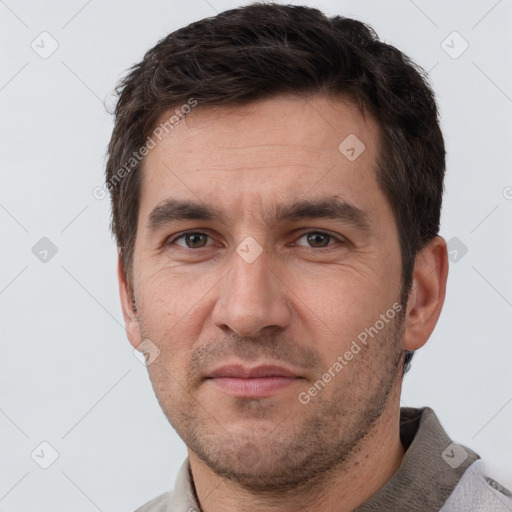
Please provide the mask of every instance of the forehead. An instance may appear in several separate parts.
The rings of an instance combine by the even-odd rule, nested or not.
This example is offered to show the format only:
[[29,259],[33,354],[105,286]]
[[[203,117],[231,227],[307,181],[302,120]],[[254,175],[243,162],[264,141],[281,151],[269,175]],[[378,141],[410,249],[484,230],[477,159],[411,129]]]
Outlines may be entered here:
[[[154,206],[171,197],[186,199],[214,200],[219,208],[233,208],[240,215],[263,210],[285,198],[306,199],[330,193],[359,204],[362,208],[376,206],[376,194],[382,202],[384,197],[377,186],[375,171],[378,154],[379,126],[371,116],[363,116],[355,103],[347,98],[319,96],[304,98],[292,96],[280,96],[242,106],[205,107],[199,105],[175,126],[147,155],[143,164],[139,219],[146,217]],[[159,121],[163,123],[170,114],[166,113]]]

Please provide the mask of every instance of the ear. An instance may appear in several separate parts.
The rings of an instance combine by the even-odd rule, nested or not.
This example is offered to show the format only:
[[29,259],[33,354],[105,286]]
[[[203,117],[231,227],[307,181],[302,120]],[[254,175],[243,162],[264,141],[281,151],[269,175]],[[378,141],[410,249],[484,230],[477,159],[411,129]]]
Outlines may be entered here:
[[448,270],[448,258],[446,241],[441,237],[437,236],[432,240],[417,254],[413,274],[413,285],[408,299],[403,342],[404,350],[415,351],[424,345],[433,331],[440,315],[444,303]]
[[133,291],[127,282],[124,270],[120,251],[118,251],[118,274],[119,290],[123,315],[127,336],[131,344],[134,348],[138,347],[142,341],[137,311],[135,309]]

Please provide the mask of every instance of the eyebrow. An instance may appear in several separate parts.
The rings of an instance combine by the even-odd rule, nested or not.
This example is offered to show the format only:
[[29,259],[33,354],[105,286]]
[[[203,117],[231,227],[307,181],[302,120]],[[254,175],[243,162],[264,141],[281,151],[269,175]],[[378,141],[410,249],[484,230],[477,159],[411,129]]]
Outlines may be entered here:
[[[366,235],[372,234],[371,224],[368,215],[363,210],[348,202],[335,197],[330,197],[314,200],[298,200],[286,205],[274,205],[266,209],[263,214],[265,222],[270,228],[281,222],[291,222],[306,219],[313,219],[320,218],[340,220],[352,225]],[[210,204],[187,200],[167,199],[159,204],[150,212],[146,224],[146,230],[151,233],[156,231],[168,224],[175,221],[190,220],[212,221],[217,220],[225,224],[226,216],[217,208]]]
[[205,203],[201,203],[185,200],[167,199],[156,206],[149,215],[146,224],[146,230],[150,232],[156,231],[171,222],[185,220],[196,220],[211,221],[217,219],[223,221],[223,215],[219,210],[212,206]]

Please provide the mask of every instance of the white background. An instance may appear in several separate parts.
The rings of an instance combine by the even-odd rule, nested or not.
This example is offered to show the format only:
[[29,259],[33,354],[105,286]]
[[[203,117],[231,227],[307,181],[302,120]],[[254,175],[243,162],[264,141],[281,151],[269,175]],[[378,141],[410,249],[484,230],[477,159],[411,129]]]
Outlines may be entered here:
[[[167,423],[156,402],[145,368],[135,358],[124,333],[116,282],[116,251],[108,230],[109,202],[93,198],[92,190],[103,183],[104,157],[113,122],[102,105],[122,73],[160,39],[182,25],[244,3],[224,0],[152,1],[65,1],[6,0],[0,2],[1,44],[0,92],[1,128],[0,169],[3,177],[0,192],[1,257],[0,278],[1,343],[0,374],[0,511],[128,511],[171,487],[185,454],[184,445]],[[395,45],[429,71],[438,96],[448,154],[448,165],[441,234],[448,240],[457,237],[469,251],[450,267],[446,303],[437,328],[426,347],[417,353],[404,385],[403,404],[433,407],[451,437],[477,451],[487,462],[494,477],[512,488],[512,341],[510,335],[512,312],[512,149],[512,0],[450,1],[402,0],[386,1],[305,1],[329,14],[340,14],[370,23],[385,41]],[[45,440],[60,454],[56,462],[44,471],[29,455]],[[455,30],[469,43],[469,48],[455,60],[440,45]],[[48,237],[59,251],[44,264],[31,251],[41,237]],[[45,30],[60,46],[45,60],[31,48],[31,41],[50,50],[51,40],[40,41]],[[453,52],[462,50],[463,41],[452,35],[447,41]]]

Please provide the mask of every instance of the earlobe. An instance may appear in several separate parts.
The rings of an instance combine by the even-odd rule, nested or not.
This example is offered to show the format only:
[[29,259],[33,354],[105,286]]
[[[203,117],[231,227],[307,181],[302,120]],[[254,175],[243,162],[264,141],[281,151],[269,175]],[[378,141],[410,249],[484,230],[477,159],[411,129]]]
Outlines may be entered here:
[[138,317],[138,313],[133,291],[127,282],[121,255],[119,251],[118,256],[118,281],[121,304],[127,336],[133,347],[138,347],[142,340]]
[[404,350],[414,351],[424,345],[433,331],[440,315],[444,303],[448,270],[448,258],[446,242],[442,237],[437,236],[432,240],[417,254],[413,274],[413,286],[408,299],[403,342]]

